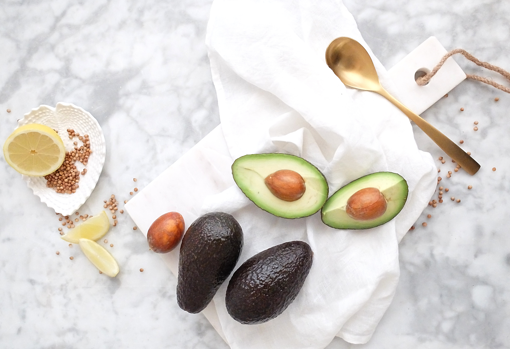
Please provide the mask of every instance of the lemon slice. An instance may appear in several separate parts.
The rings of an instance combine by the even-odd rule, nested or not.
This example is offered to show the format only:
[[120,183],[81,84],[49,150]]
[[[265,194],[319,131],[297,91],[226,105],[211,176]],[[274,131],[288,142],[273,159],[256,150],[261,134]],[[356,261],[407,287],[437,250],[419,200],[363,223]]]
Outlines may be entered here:
[[112,255],[104,248],[98,244],[94,241],[87,239],[79,239],[79,244],[82,250],[86,256],[92,263],[97,268],[103,273],[111,277],[115,277],[119,272],[119,267],[116,261]]
[[104,210],[98,215],[93,217],[87,220],[83,223],[72,229],[66,234],[60,237],[64,240],[73,243],[79,243],[80,238],[83,238],[96,241],[102,237],[108,232],[110,227],[110,222]]
[[4,156],[8,164],[20,173],[29,176],[35,176],[39,177],[44,176],[56,171],[62,164],[65,158],[65,149],[63,141],[57,133],[51,128],[47,126],[39,124],[29,124],[17,128],[7,139],[3,147]]

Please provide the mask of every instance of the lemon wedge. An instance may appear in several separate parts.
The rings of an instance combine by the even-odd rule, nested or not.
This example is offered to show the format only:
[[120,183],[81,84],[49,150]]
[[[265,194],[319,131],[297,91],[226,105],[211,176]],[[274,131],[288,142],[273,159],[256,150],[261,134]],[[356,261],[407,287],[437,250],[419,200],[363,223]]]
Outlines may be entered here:
[[96,241],[104,236],[108,232],[110,227],[110,222],[104,210],[100,214],[89,219],[72,229],[66,234],[60,237],[64,240],[73,243],[79,243],[80,238],[83,238]]
[[8,137],[3,146],[3,152],[7,163],[17,171],[23,175],[40,177],[55,172],[62,164],[65,158],[65,149],[63,141],[57,133],[51,128],[47,126],[39,124],[28,124],[18,128]]
[[79,239],[79,244],[82,250],[86,256],[97,269],[108,276],[114,277],[118,274],[120,270],[118,265],[116,261],[112,255],[104,248],[94,241],[87,239],[81,238],[83,239]]

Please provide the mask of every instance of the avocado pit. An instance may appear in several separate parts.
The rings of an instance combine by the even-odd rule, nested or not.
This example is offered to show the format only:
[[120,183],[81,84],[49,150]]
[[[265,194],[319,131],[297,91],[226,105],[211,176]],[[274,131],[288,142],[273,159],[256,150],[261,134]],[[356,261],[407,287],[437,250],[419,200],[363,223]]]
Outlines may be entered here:
[[352,218],[356,220],[362,220],[362,221],[375,219],[381,216],[386,212],[387,202],[384,196],[379,189],[370,187],[359,190],[348,199],[346,209],[347,214]]
[[273,195],[280,199],[284,201],[291,202],[298,200],[302,197],[306,190],[305,182],[302,176],[298,173],[294,171],[286,169],[282,169],[275,172],[266,177],[264,181],[267,187]]

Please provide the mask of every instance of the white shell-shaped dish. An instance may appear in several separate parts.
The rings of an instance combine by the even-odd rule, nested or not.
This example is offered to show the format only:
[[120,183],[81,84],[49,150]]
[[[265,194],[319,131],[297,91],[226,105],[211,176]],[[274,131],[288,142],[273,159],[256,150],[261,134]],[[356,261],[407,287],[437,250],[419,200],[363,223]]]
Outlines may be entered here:
[[78,146],[81,146],[81,142],[75,137],[72,141],[68,136],[67,129],[72,129],[81,135],[88,134],[92,153],[89,158],[87,166],[85,166],[79,162],[74,163],[80,172],[85,168],[87,169],[86,175],[80,175],[79,187],[74,194],[64,194],[58,193],[53,189],[46,186],[46,179],[43,177],[22,176],[27,183],[28,187],[32,189],[34,194],[39,197],[41,201],[49,207],[54,209],[56,213],[60,213],[64,215],[70,215],[75,212],[84,204],[91,194],[97,183],[105,161],[106,152],[105,139],[100,126],[97,121],[91,114],[79,107],[66,103],[58,103],[55,108],[44,105],[42,105],[26,114],[18,122],[18,127],[23,125],[35,123],[48,126],[56,130],[61,137],[65,145],[66,151],[70,151],[74,149],[74,141],[78,141]]

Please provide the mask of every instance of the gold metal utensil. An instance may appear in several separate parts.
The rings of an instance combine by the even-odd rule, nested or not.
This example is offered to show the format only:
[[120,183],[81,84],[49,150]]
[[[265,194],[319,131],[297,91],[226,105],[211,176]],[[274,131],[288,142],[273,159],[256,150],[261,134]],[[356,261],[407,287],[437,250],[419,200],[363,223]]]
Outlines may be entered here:
[[439,147],[468,173],[472,176],[479,170],[480,166],[477,162],[456,144],[433,126],[422,118],[413,112],[386,91],[380,84],[376,70],[368,53],[360,43],[353,39],[346,37],[341,37],[334,40],[328,47],[326,51],[326,61],[328,65],[344,84],[349,87],[378,93],[396,106],[427,134]]

